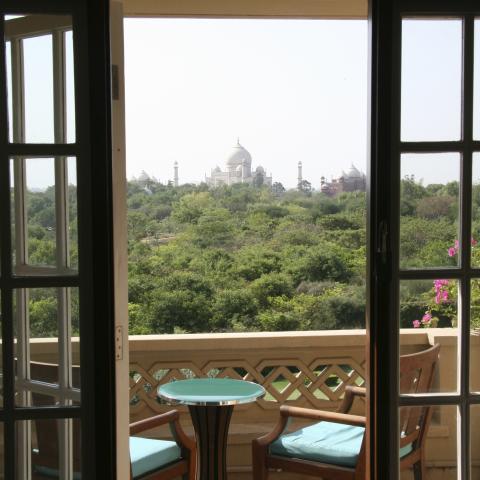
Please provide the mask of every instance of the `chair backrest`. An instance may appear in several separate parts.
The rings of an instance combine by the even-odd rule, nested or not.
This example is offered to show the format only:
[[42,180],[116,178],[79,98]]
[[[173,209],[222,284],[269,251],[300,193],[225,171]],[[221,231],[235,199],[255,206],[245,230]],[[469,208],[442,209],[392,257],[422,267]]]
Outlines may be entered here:
[[[433,379],[435,369],[439,356],[440,345],[437,344],[432,347],[420,352],[412,354],[404,355],[400,356],[400,392],[403,394],[426,393],[430,391]],[[400,447],[407,445],[412,444],[414,449],[421,446],[420,444],[424,441],[426,433],[431,416],[431,407],[402,407],[400,411],[400,420],[401,432]]]
[[[50,419],[35,419],[35,425],[38,454],[35,455],[34,464],[55,469],[58,469],[59,455],[59,430],[60,424],[58,420]],[[30,378],[53,384],[58,384],[58,365],[38,362],[30,362]],[[74,471],[80,471],[81,467],[81,432],[79,419],[73,419],[73,467]],[[50,406],[58,402],[50,396],[32,391],[32,404],[36,406]],[[74,388],[80,388],[80,366],[72,366],[72,384]]]

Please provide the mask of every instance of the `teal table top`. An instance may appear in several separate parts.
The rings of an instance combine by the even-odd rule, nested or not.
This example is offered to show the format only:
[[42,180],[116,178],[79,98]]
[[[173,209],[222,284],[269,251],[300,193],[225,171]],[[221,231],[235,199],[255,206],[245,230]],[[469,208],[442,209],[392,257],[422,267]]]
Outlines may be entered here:
[[262,386],[252,382],[225,378],[198,378],[196,379],[180,380],[161,385],[158,389],[158,395],[162,398],[173,404],[178,404],[208,406],[233,405],[253,402],[253,401],[264,396],[266,392]]

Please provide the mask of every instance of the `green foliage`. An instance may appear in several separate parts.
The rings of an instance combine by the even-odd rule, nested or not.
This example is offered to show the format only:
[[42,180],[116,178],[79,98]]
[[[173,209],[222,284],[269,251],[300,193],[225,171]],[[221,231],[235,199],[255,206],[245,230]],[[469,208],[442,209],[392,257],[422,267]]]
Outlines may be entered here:
[[253,327],[258,310],[258,305],[257,300],[253,294],[248,289],[229,289],[220,291],[216,294],[212,309],[212,328],[216,331],[227,331],[233,329],[238,329],[238,325],[242,325],[246,328]]
[[186,332],[202,332],[210,328],[211,310],[211,300],[198,292],[187,290],[169,291],[162,288],[157,288],[149,294],[145,308],[146,325],[147,324],[150,332],[175,333],[175,329],[180,329]]
[[348,267],[346,260],[347,255],[334,245],[329,245],[326,244],[313,247],[309,249],[301,256],[286,264],[286,270],[297,284],[303,281],[314,281],[331,280],[341,282],[348,282],[352,276],[352,273]]
[[450,217],[454,220],[456,212],[454,208],[455,202],[455,198],[451,196],[443,195],[442,196],[426,197],[419,200],[417,206],[417,212],[418,216],[430,219],[435,219],[445,217]]
[[58,337],[58,326],[56,321],[57,317],[57,302],[56,297],[45,292],[40,298],[32,298],[29,303],[29,309],[30,333],[31,337],[38,337],[42,338],[49,337]]
[[181,223],[190,223],[195,224],[207,209],[214,207],[214,202],[209,192],[193,192],[181,197],[181,199],[173,205],[172,218]]
[[250,289],[254,297],[261,307],[267,307],[273,297],[282,297],[280,296],[290,297],[293,293],[293,284],[292,279],[288,274],[274,272],[262,275],[261,277],[253,281],[250,285]]
[[260,277],[264,274],[272,272],[279,271],[280,267],[280,255],[272,249],[259,244],[255,245],[245,246],[236,252],[235,265],[235,270],[239,276],[248,281],[252,281]]
[[[176,188],[150,180],[147,187],[139,182],[128,182],[129,315],[131,334],[190,332],[261,331],[364,328],[365,312],[366,198],[365,192],[346,192],[332,198],[313,190],[307,181],[299,189],[286,190],[278,183],[273,186],[240,184],[211,189],[206,185],[183,185]],[[407,177],[401,181],[400,256],[402,267],[449,266],[457,265],[457,254],[449,258],[448,251],[458,237],[458,183],[424,186],[413,178]],[[42,192],[28,192],[29,238],[29,261],[37,265],[54,265],[56,257],[55,236],[55,196],[52,188]],[[401,325],[408,328],[429,309],[443,319],[438,325],[456,324],[455,287],[451,286],[450,303],[435,306],[432,281],[417,286],[413,281],[402,285]],[[56,296],[51,293],[30,298],[32,330],[38,337],[56,334]],[[480,238],[480,185],[473,185],[472,230],[474,238]],[[70,189],[70,230],[72,238],[72,258],[77,261],[75,187]],[[480,328],[480,288],[475,281],[472,285],[472,325]],[[480,266],[480,246],[472,250],[473,263]]]
[[234,227],[230,219],[230,214],[228,210],[223,208],[213,208],[204,211],[198,218],[195,228],[192,230],[194,243],[202,248],[225,246],[233,240],[234,231]]

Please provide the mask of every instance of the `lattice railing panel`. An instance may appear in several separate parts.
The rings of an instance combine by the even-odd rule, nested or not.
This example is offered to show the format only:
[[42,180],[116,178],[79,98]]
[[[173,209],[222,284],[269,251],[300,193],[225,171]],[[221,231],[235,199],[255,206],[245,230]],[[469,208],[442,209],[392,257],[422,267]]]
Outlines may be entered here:
[[130,377],[130,402],[132,413],[148,408],[154,412],[161,412],[166,408],[157,398],[157,389],[159,385],[172,381],[188,378],[203,377],[227,377],[260,383],[268,392],[263,399],[257,401],[257,405],[264,409],[278,408],[279,404],[295,404],[317,408],[334,408],[341,399],[347,385],[363,385],[365,376],[364,364],[350,357],[322,358],[315,359],[308,364],[298,358],[268,359],[257,361],[245,359],[220,359],[203,362],[199,361],[169,362],[156,361],[147,367],[143,364],[132,363]]

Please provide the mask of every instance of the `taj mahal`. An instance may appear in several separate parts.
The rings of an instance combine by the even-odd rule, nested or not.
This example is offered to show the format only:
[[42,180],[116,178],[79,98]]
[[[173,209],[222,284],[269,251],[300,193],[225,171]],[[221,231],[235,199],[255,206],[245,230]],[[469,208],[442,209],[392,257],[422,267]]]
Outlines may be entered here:
[[[263,166],[259,165],[252,169],[252,156],[245,147],[241,145],[238,138],[237,142],[226,157],[224,170],[217,166],[211,170],[210,176],[205,175],[204,182],[211,187],[230,186],[236,184],[247,184],[256,187],[266,186],[272,188],[272,175],[267,175],[266,171]],[[352,164],[348,172],[342,171],[338,178],[332,178],[329,183],[323,175],[321,179],[320,193],[333,197],[345,192],[366,191],[366,175]],[[131,180],[137,183],[148,193],[152,194],[150,186],[158,181],[155,177],[151,177],[143,170],[137,180],[134,176]],[[298,161],[297,168],[298,168],[297,185],[298,190],[303,190],[305,183],[311,186],[308,181],[304,181],[302,161]],[[173,181],[169,180],[168,184],[174,187],[180,186],[179,175],[179,163],[174,161]]]
[[231,152],[228,156],[225,163],[225,171],[218,166],[211,170],[211,175],[205,177],[205,182],[210,186],[215,187],[223,185],[231,185],[239,183],[245,183],[258,186],[263,185],[272,186],[272,177],[267,175],[265,170],[262,166],[258,166],[252,172],[252,156],[240,143],[237,139],[237,144],[233,147]]

